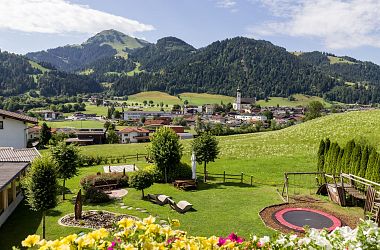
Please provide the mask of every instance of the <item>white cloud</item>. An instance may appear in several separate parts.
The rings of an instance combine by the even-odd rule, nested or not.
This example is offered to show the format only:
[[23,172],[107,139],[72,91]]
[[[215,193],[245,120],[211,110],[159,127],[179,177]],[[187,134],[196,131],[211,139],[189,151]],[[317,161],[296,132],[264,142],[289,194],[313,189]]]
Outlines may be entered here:
[[237,10],[236,6],[237,2],[233,0],[217,0],[216,2],[216,6],[220,8],[229,9],[233,12],[236,12]]
[[334,49],[353,48],[363,46],[369,46],[380,47],[380,1],[376,0],[274,0],[253,0],[260,1],[265,7],[269,9],[278,20],[248,27],[248,31],[254,36],[283,35],[288,35],[300,37],[315,37],[321,39],[327,48]]
[[153,26],[141,23],[137,21],[103,12],[98,10],[92,9],[88,6],[73,4],[66,0],[0,0],[0,30],[12,30],[26,32],[32,32],[56,34],[63,34],[72,32],[83,33],[95,33],[105,29],[116,29],[128,34],[132,34],[138,32],[154,30]]

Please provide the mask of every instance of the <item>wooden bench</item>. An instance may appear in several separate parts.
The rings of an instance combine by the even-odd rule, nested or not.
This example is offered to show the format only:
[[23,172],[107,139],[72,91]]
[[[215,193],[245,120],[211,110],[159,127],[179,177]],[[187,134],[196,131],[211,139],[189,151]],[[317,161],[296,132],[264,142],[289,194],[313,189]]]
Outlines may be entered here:
[[108,183],[110,184],[98,185],[94,185],[95,188],[98,188],[102,190],[109,191],[110,191],[116,187],[117,187],[118,184],[116,183]]

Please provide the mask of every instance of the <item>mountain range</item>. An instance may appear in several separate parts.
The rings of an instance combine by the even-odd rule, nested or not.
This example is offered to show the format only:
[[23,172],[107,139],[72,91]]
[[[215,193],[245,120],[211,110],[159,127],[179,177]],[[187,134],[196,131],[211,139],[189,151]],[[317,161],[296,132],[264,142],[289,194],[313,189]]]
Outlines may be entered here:
[[[297,93],[320,96],[328,100],[349,103],[380,103],[380,66],[370,62],[363,62],[350,57],[341,57],[323,52],[290,52],[267,41],[240,37],[215,42],[205,47],[198,49],[175,37],[165,37],[153,43],[129,36],[115,30],[107,30],[99,33],[79,45],[69,45],[43,51],[29,53],[23,56],[2,52],[0,58],[0,86],[5,88],[0,94],[5,95],[19,94],[32,89],[40,90],[41,95],[74,95],[79,93],[98,92],[105,91],[112,95],[129,95],[142,91],[157,90],[175,94],[187,91],[192,92],[204,92],[229,95],[235,95],[236,88],[241,87],[244,97],[266,98],[270,96],[288,97]],[[11,64],[3,62],[10,60],[19,65],[11,70],[6,67]],[[6,77],[1,76],[1,72],[5,72]]]

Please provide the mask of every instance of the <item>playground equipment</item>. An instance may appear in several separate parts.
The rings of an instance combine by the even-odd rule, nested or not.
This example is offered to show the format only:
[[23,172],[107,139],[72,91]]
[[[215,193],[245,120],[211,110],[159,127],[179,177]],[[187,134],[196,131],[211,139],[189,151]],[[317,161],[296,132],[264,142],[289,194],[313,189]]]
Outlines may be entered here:
[[[299,195],[301,190],[309,189],[311,195],[312,193],[313,185],[310,177],[314,177],[315,180],[314,191],[317,186],[317,194],[321,194],[328,195],[331,200],[341,206],[345,206],[349,203],[356,205],[360,202],[364,202],[364,212],[365,218],[370,218],[380,224],[380,191],[380,184],[355,175],[343,173],[336,175],[327,174],[322,172],[288,172],[284,174],[284,184],[282,192],[282,196],[286,202],[289,202],[289,197],[291,194],[295,195]],[[293,194],[291,191],[293,188]]]

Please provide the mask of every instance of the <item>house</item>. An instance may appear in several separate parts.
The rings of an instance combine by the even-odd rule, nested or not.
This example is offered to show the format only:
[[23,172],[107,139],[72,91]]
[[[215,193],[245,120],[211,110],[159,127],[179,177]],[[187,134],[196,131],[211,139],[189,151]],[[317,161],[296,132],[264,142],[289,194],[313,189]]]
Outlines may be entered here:
[[238,120],[254,122],[258,122],[259,121],[263,122],[267,121],[267,117],[262,115],[243,114],[238,114],[240,115],[235,115],[235,119]]
[[33,127],[28,127],[27,130],[27,137],[28,141],[33,141],[39,139],[40,134],[41,126],[31,126]]
[[150,131],[146,129],[137,127],[129,127],[119,131],[119,134],[121,138],[121,143],[131,143],[146,142],[150,140],[149,135]]
[[35,148],[21,149],[15,149],[11,147],[7,147],[5,148],[0,148],[0,227],[1,227],[23,199],[23,195],[21,191],[21,178],[25,175],[26,171],[29,166],[31,161],[35,158],[40,156],[39,152]]
[[238,87],[237,91],[237,95],[234,103],[233,104],[233,109],[238,110],[236,111],[246,110],[250,110],[253,104],[254,105],[256,102],[256,98],[241,98],[241,91]]
[[205,106],[204,104],[205,114],[210,115],[212,115],[215,111],[215,105],[211,104],[206,104]]
[[[75,132],[76,137],[77,135],[77,142],[81,142],[79,141],[82,140],[82,142],[86,142],[86,145],[90,144],[104,144],[106,141],[106,134],[105,129],[94,129],[88,128],[90,129],[77,129]],[[65,141],[68,142],[67,140],[71,141],[68,139]],[[91,142],[92,139],[92,143]]]
[[202,113],[203,109],[203,107],[202,106],[198,106],[188,105],[184,107],[184,114],[193,114]]
[[37,125],[38,123],[37,117],[35,118],[20,114],[3,110],[0,109],[0,147],[27,148],[27,132],[28,124],[33,124]]
[[34,111],[34,113],[35,113],[42,117],[42,119],[47,120],[55,120],[59,119],[63,117],[63,113],[62,112],[58,112],[51,110],[42,110],[38,111]]
[[170,124],[170,120],[164,119],[149,119],[150,120],[146,120],[144,123],[145,126],[157,126],[157,125],[161,126],[168,125]]
[[162,111],[124,111],[124,112],[123,116],[124,120],[141,119],[143,117],[147,118],[151,118],[158,117],[166,115],[166,113]]
[[185,132],[185,128],[183,126],[173,125],[167,125],[169,126],[164,126],[170,128],[174,131],[174,132],[178,134],[179,133],[183,133]]

